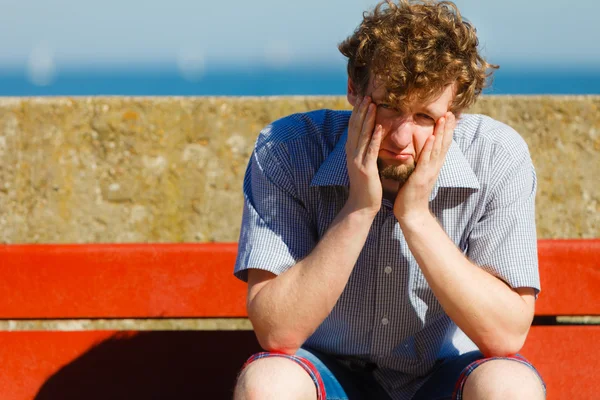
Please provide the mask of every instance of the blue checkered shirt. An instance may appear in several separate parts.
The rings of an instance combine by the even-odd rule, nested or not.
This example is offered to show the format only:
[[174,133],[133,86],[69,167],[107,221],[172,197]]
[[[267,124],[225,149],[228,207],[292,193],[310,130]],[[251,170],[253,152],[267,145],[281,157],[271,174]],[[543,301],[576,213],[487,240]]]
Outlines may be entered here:
[[[376,363],[375,377],[386,389],[393,399],[409,399],[440,360],[478,349],[445,313],[434,295],[409,248],[392,210],[392,203],[384,199],[344,291],[330,314],[304,345],[339,357],[342,362]],[[234,275],[247,281],[247,269],[255,268],[281,274],[311,252],[346,202],[349,183],[345,153],[349,111],[318,110],[289,116],[274,122],[260,132],[244,178],[244,210]],[[535,220],[536,176],[526,143],[511,127],[485,116],[464,114],[458,121],[453,140],[430,198],[430,208],[450,238],[471,261],[513,287],[532,287],[539,291]]]

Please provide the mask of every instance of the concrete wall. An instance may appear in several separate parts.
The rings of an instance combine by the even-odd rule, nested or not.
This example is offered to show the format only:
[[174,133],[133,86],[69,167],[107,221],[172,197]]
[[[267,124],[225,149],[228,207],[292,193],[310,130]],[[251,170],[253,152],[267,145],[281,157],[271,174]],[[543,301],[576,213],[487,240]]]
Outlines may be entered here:
[[[95,97],[91,98],[0,98],[0,243],[168,242],[237,241],[242,208],[241,186],[246,164],[258,132],[271,121],[290,113],[320,108],[348,108],[343,97],[203,98],[149,98]],[[600,97],[537,97],[503,96],[483,98],[471,111],[484,113],[509,124],[520,132],[529,145],[538,174],[537,225],[539,238],[600,238]]]

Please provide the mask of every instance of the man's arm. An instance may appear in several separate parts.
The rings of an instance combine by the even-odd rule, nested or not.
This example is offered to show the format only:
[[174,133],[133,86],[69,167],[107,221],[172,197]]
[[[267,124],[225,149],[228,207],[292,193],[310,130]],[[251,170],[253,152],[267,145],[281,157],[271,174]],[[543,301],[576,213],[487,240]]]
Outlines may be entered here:
[[517,353],[523,345],[533,318],[535,302],[534,289],[530,288],[513,289],[502,281],[471,262],[464,256],[448,236],[432,214],[424,214],[422,218],[402,222],[401,226],[410,249],[419,265],[433,292],[447,314],[479,348],[486,357],[507,355]]
[[425,145],[414,173],[399,192],[395,202],[394,212],[399,221],[409,247],[436,297],[447,314],[470,338],[486,356],[502,356],[516,353],[522,347],[533,318],[535,301],[534,289],[530,288],[513,289],[503,282],[466,258],[448,236],[428,209],[428,199],[451,142],[454,125],[454,117],[449,114],[445,119],[438,121],[435,132]]
[[376,162],[382,137],[381,125],[374,130],[375,107],[368,99],[356,102],[349,123],[346,150],[350,188],[349,197],[345,205],[314,249],[302,260],[278,276],[269,272],[250,269],[248,273],[249,281],[247,304],[248,314],[260,344],[264,349],[294,353],[317,328],[330,313],[342,293],[365,242],[374,218],[381,206],[382,192]]
[[330,313],[346,285],[350,275],[366,240],[373,219],[369,215],[349,211],[345,208],[338,215],[326,233],[309,255],[279,276],[266,271],[256,270],[248,270],[249,284],[247,304],[249,316],[260,344],[266,350],[274,350],[293,354],[316,329]]

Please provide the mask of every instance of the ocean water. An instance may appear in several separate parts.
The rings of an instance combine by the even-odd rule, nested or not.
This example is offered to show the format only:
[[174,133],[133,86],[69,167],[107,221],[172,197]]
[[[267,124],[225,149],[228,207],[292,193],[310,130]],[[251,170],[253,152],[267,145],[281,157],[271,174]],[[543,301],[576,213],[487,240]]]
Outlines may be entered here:
[[[346,74],[344,68],[312,67],[279,69],[275,68],[244,68],[225,67],[206,71],[192,79],[187,79],[175,68],[136,68],[112,70],[70,70],[59,72],[49,79],[42,85],[33,83],[25,70],[0,71],[0,96],[77,96],[100,95],[130,95],[135,96],[164,95],[199,96],[260,96],[283,95],[344,95],[346,88]],[[497,70],[491,87],[485,90],[483,94],[520,94],[527,95],[550,94],[600,94],[600,68],[561,68],[553,69],[508,67]]]

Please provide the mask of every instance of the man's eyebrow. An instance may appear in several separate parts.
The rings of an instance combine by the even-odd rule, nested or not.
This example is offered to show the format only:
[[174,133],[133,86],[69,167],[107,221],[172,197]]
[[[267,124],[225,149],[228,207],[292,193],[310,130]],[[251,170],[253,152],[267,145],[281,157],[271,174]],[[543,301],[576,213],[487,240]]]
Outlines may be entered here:
[[428,105],[429,106],[425,106],[421,107],[421,111],[423,111],[432,116],[442,115],[444,113],[440,113],[439,110]]

